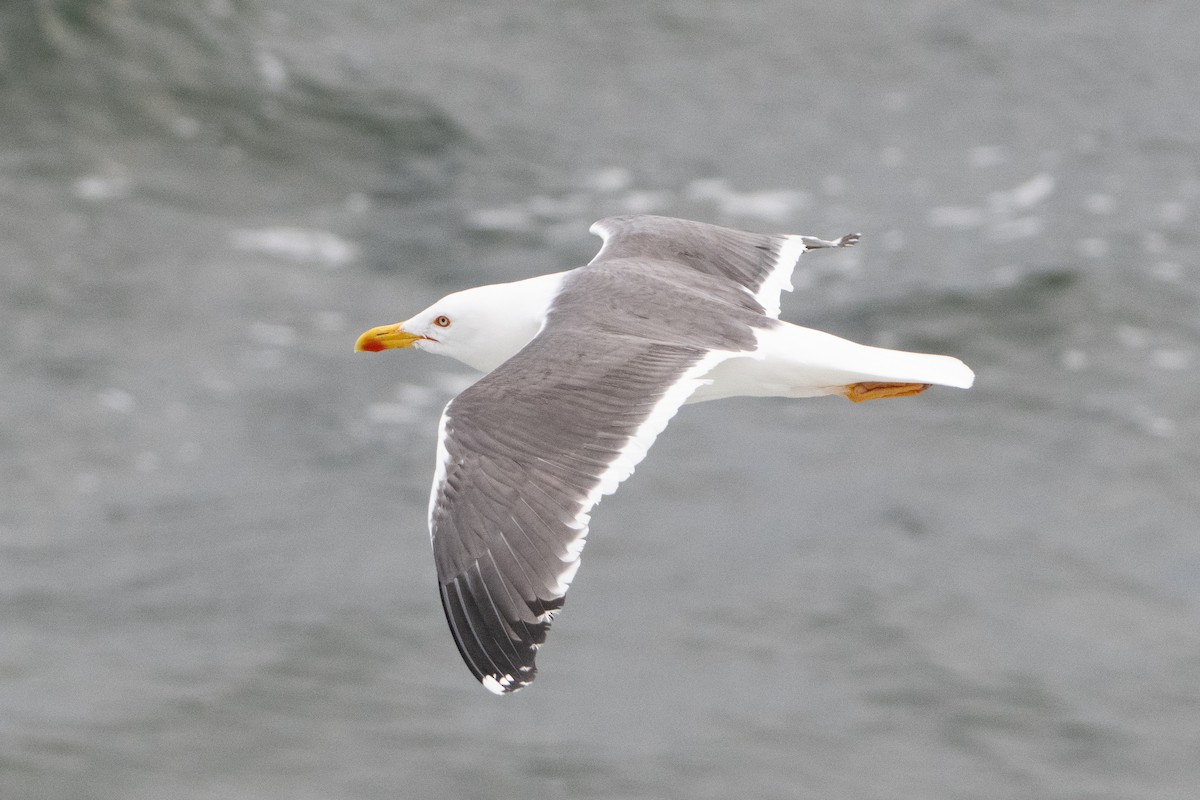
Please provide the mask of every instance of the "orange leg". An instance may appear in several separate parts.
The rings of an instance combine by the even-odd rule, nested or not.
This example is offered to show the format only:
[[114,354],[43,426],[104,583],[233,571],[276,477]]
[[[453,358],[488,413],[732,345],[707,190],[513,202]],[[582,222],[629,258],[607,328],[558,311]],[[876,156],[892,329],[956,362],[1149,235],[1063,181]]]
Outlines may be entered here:
[[855,403],[876,399],[910,396],[918,394],[929,388],[930,384],[878,382],[862,382],[843,386],[843,395]]

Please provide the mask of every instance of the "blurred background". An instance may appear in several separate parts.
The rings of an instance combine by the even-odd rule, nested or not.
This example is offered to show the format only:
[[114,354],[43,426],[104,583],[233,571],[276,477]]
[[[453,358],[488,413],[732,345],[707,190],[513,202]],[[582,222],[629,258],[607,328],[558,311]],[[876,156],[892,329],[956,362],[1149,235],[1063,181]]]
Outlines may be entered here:
[[[1194,2],[792,2],[395,2],[380,0],[10,0],[0,7],[0,792],[4,798],[994,798],[1181,798],[1200,786],[1200,435],[1195,374],[1199,365],[1200,9]],[[631,481],[596,512],[583,567],[539,663],[539,682],[510,699],[489,696],[462,666],[439,608],[425,519],[439,409],[474,377],[455,363],[409,352],[357,357],[350,349],[362,329],[403,319],[451,290],[584,264],[600,244],[586,230],[597,217],[628,212],[663,213],[767,232],[864,235],[855,250],[805,256],[783,317],[872,344],[956,354],[978,371],[977,387],[855,407],[839,399],[727,401],[684,408]]]

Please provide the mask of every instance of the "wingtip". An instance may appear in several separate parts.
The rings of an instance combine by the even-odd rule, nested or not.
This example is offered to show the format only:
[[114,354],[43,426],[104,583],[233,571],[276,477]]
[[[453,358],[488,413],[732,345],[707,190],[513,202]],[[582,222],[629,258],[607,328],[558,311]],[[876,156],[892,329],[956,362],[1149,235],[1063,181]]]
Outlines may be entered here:
[[499,696],[510,695],[520,690],[532,682],[532,674],[527,679],[515,678],[510,674],[495,675],[485,674],[480,679],[482,686],[490,692]]
[[858,243],[861,237],[861,233],[849,233],[833,240],[827,240],[812,236],[804,235],[798,236],[799,240],[803,243],[805,250],[809,250],[825,248],[830,248],[849,247]]
[[[500,682],[493,675],[484,675],[481,679],[482,686],[490,692],[497,695],[502,695],[506,693],[505,685]],[[505,678],[510,676],[501,676]]]

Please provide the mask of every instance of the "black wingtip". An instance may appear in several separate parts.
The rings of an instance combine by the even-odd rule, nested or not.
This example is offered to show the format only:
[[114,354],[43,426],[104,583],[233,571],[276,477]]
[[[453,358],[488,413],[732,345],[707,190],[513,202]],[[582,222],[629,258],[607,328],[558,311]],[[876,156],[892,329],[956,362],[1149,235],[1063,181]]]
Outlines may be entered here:
[[[441,586],[443,607],[455,643],[467,667],[486,689],[495,694],[510,694],[530,684],[536,675],[534,660],[538,643],[545,640],[545,627],[524,625],[515,621],[506,622],[499,617],[497,609],[492,604],[481,603],[479,597],[471,591],[470,572]],[[516,641],[508,637],[506,630],[513,625],[520,625],[529,636],[523,641]]]
[[490,692],[497,695],[507,695],[512,694],[529,685],[533,680],[537,671],[531,668],[528,672],[524,672],[516,676],[509,674],[487,674],[480,677],[480,684]]

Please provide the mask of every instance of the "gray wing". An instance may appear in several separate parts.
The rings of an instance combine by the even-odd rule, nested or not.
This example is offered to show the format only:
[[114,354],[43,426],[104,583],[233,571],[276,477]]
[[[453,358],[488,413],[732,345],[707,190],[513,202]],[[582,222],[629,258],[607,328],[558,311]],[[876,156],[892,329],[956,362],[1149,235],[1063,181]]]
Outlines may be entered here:
[[[754,346],[752,325],[763,317],[756,310],[709,295],[694,279],[664,281],[659,278],[684,271],[674,265],[635,263],[573,272],[550,311],[544,328],[526,348],[455,398],[445,409],[439,445],[440,459],[431,500],[430,525],[443,605],[454,639],[468,667],[487,689],[497,693],[513,692],[532,681],[536,672],[535,656],[577,570],[592,507],[633,471],[660,431],[714,365]],[[700,330],[691,329],[698,320],[707,320]]]
[[608,217],[593,224],[589,231],[605,240],[601,249],[590,263],[630,257],[649,258],[676,262],[706,274],[730,279],[751,292],[771,317],[778,317],[780,292],[792,290],[790,278],[799,257],[804,251],[818,248],[851,246],[859,240],[859,234],[848,234],[832,241],[809,236],[778,234],[772,235],[752,233],[688,220],[648,215]]

